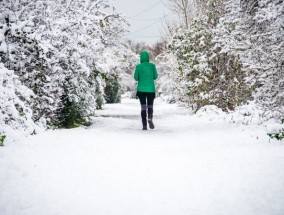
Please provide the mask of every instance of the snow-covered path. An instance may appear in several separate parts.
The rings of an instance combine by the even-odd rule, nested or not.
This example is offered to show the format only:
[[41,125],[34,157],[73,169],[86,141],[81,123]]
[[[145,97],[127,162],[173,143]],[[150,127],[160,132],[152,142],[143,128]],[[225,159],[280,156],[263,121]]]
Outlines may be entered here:
[[7,215],[284,215],[284,145],[268,143],[268,139],[261,127],[236,125],[216,120],[211,121],[192,116],[187,110],[158,102],[155,109],[155,130],[142,131],[139,115],[139,106],[137,100],[124,100],[123,104],[106,106],[105,110],[98,112],[100,116],[95,118],[92,127],[67,130],[60,130],[50,131],[29,138],[19,143],[10,144],[0,150],[0,215]]

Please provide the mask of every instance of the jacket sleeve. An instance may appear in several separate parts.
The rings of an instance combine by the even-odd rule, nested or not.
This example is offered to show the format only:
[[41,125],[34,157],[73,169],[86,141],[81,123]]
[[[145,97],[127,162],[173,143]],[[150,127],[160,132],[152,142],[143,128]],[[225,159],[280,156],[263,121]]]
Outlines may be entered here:
[[154,68],[154,79],[155,81],[158,77],[158,75],[155,64],[153,68]]
[[138,68],[136,65],[134,76],[135,81],[138,81],[139,79],[139,75]]

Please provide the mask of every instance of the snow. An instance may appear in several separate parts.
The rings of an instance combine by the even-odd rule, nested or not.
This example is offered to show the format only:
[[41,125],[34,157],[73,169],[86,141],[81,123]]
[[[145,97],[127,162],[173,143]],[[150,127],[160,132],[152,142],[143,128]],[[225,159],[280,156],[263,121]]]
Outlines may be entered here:
[[0,207],[1,215],[76,215],[80,214],[89,215],[189,215],[284,215],[284,142],[269,141],[265,127],[257,124],[245,125],[231,123],[227,120],[212,117],[214,113],[222,114],[211,106],[194,115],[186,109],[173,105],[166,104],[157,99],[155,104],[154,117],[156,129],[152,130],[142,131],[139,113],[139,100],[124,99],[121,104],[108,105],[94,117],[92,126],[66,130],[51,130],[15,143],[10,143],[0,149]]
[[[0,111],[1,109],[0,118],[0,137],[3,135],[7,135],[9,142],[15,141],[20,137],[25,134],[30,134],[42,130],[32,121],[32,113],[30,109],[26,107],[26,104],[31,98],[34,95],[32,91],[26,87],[19,81],[18,76],[15,75],[13,70],[9,70],[5,67],[3,63],[0,63],[0,105],[1,103]],[[26,98],[21,100],[20,98]]]

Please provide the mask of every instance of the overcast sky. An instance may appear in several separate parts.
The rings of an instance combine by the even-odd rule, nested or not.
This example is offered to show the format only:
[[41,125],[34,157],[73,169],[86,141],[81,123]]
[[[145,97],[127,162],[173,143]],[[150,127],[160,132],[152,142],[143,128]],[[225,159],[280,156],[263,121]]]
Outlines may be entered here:
[[118,11],[126,15],[131,27],[129,28],[130,32],[128,35],[129,38],[135,41],[144,41],[148,43],[153,43],[161,37],[163,29],[163,17],[169,13],[162,0],[142,0],[138,1],[132,0],[113,0],[113,2]]

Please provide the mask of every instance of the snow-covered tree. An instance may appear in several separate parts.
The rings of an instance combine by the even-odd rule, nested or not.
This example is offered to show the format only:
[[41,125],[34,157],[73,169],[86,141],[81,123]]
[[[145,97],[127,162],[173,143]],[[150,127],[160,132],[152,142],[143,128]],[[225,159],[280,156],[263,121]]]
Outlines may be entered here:
[[[94,114],[94,111],[104,103],[103,96],[103,88],[104,80],[100,78],[103,76],[96,73],[99,71],[103,74],[109,72],[108,64],[105,64],[107,54],[112,47],[115,47],[114,40],[119,40],[123,33],[122,19],[119,14],[114,11],[110,11],[106,9],[108,6],[105,1],[93,1],[88,0],[84,1],[62,1],[59,6],[55,0],[46,7],[50,12],[42,34],[46,41],[52,44],[55,52],[53,64],[55,68],[62,70],[63,78],[62,87],[65,95],[60,97],[65,99],[62,104],[72,104],[73,109],[77,109],[77,116],[82,119]],[[65,109],[64,105],[60,104],[61,108]],[[56,14],[51,12],[56,10]],[[49,29],[50,25],[53,29]]]
[[22,10],[26,8],[20,8],[19,3],[11,4],[7,2],[1,2],[0,29],[0,33],[2,38],[0,52],[1,60],[5,65],[8,68],[15,71],[24,85],[33,90],[35,96],[32,103],[33,116],[32,117],[35,122],[45,124],[46,119],[50,118],[52,114],[53,99],[51,93],[51,87],[47,64],[44,58],[42,49],[39,41],[34,36],[36,24],[30,19],[25,19],[21,17]]
[[283,95],[284,85],[283,63],[284,55],[284,2],[281,0],[254,0],[240,1],[227,0],[226,5],[227,14],[221,20],[218,29],[223,36],[219,41],[222,45],[224,50],[239,55],[242,62],[246,69],[246,75],[250,81],[255,87],[255,92],[254,96],[257,102],[263,107],[269,111],[274,111],[277,117],[284,114],[283,105],[284,107],[284,93]]
[[157,70],[159,74],[159,78],[157,81],[157,87],[158,93],[163,99],[169,103],[174,103],[180,94],[178,93],[179,89],[178,78],[178,72],[177,67],[178,69],[177,61],[175,55],[167,50],[164,50],[163,52],[156,57],[157,69]]
[[32,100],[34,96],[33,92],[23,85],[20,81],[18,76],[14,74],[14,70],[9,70],[5,67],[3,63],[0,63],[0,137],[7,132],[12,135],[11,129],[22,131],[22,132],[32,134],[36,132],[37,127],[33,121],[32,116],[32,111],[29,107]]
[[[46,121],[51,125],[66,125],[66,121],[70,122],[69,117],[77,116],[79,121],[86,120],[93,115],[95,110],[103,104],[105,81],[103,77],[108,75],[118,77],[120,71],[112,68],[119,67],[121,62],[114,60],[118,64],[114,66],[110,59],[120,58],[117,54],[117,49],[122,45],[126,22],[122,16],[114,9],[109,6],[109,1],[103,0],[90,0],[60,1],[50,0],[40,1],[34,0],[30,1],[26,0],[21,1],[11,0],[7,2],[1,2],[1,21],[4,31],[5,43],[1,43],[2,62],[9,68],[14,69],[24,84],[35,92],[35,100],[32,105],[33,111],[33,120],[38,121]],[[69,107],[74,111],[71,115],[66,114]]]
[[213,41],[214,35],[213,29],[217,20],[216,17],[210,14],[194,21],[190,30],[184,31],[174,37],[169,46],[174,55],[176,56],[178,64],[177,83],[177,88],[179,92],[177,94],[177,100],[187,105],[190,105],[195,111],[206,105],[215,105],[224,110],[232,110],[237,106],[243,103],[249,99],[249,89],[246,84],[241,62],[237,56],[230,53],[223,52],[219,44]]
[[216,101],[216,97],[223,99],[223,102],[219,101],[218,104],[224,109],[225,105],[224,101],[234,99],[234,101],[230,101],[227,108],[232,109],[235,105],[240,104],[252,98],[249,91],[253,90],[254,99],[264,108],[269,111],[274,113],[274,116],[279,117],[283,116],[284,112],[283,108],[284,96],[283,92],[284,84],[283,76],[284,31],[284,2],[281,0],[243,0],[239,1],[229,0],[212,0],[208,1],[200,0],[195,0],[193,5],[197,10],[194,22],[189,30],[181,29],[170,43],[170,48],[177,58],[178,64],[178,88],[180,91],[178,100],[187,103],[195,104],[200,103],[197,107]]

